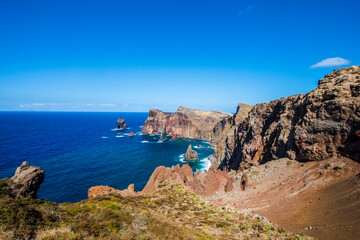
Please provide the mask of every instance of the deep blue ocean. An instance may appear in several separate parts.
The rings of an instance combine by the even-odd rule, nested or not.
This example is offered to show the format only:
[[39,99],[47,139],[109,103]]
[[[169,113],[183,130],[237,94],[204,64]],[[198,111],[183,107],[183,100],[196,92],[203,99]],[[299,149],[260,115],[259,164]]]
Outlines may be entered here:
[[[76,202],[87,198],[87,191],[91,186],[100,185],[108,185],[117,189],[124,189],[134,182],[136,191],[142,190],[155,168],[161,165],[170,166],[178,164],[182,165],[183,155],[186,151],[189,144],[193,145],[199,154],[200,162],[190,162],[191,167],[195,170],[205,171],[208,167],[210,162],[205,159],[212,154],[213,150],[208,142],[192,139],[178,139],[173,141],[169,139],[164,142],[159,142],[159,136],[141,135],[141,128],[149,113],[95,113],[73,112],[0,112],[0,178],[12,177],[16,169],[24,161],[28,161],[30,165],[38,166],[45,170],[45,180],[38,193],[38,198],[59,202]],[[118,117],[124,117],[130,129],[116,130],[116,122]],[[137,134],[133,137],[127,136],[131,131]]]

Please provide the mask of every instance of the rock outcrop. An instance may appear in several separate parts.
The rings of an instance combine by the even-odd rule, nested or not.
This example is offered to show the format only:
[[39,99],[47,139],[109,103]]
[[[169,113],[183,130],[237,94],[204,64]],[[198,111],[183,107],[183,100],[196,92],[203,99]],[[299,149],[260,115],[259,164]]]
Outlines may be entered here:
[[166,141],[167,139],[166,130],[164,127],[162,131],[161,130],[160,141]]
[[11,184],[10,189],[11,187],[11,192],[16,196],[21,197],[32,198],[36,198],[38,189],[40,188],[40,186],[44,180],[44,170],[43,170],[39,167],[34,166],[30,166],[26,160],[25,162],[23,162],[21,166],[16,169],[15,174],[10,180],[12,180],[13,184]]
[[111,195],[120,195],[123,197],[132,196],[136,194],[135,190],[134,189],[134,184],[130,184],[128,187],[128,189],[122,190],[118,190],[108,186],[97,186],[91,187],[88,191],[88,197],[89,199],[93,199],[99,197]]
[[143,134],[160,134],[164,128],[166,131],[166,135],[176,136],[183,138],[192,138],[205,139],[209,140],[212,139],[213,131],[214,126],[220,121],[225,118],[231,117],[232,114],[215,111],[202,111],[183,107],[179,107],[175,113],[171,113],[163,112],[159,110],[150,109],[148,117],[143,126],[142,131]]
[[193,151],[191,143],[188,147],[188,148],[185,154],[185,161],[199,161],[198,153],[194,150]]
[[128,126],[124,119],[120,117],[119,117],[117,121],[117,128],[119,129],[123,129],[128,128]]
[[245,120],[249,112],[253,106],[241,103],[239,102],[236,113],[232,117],[226,118],[220,121],[215,125],[213,129],[213,133],[211,143],[212,141],[212,147],[216,148],[213,155],[216,159],[216,163],[219,164],[220,160],[224,159],[225,155],[225,147],[233,149],[234,145],[234,135],[236,128],[241,122]]
[[360,66],[353,66],[348,68],[336,69],[318,82],[318,87],[306,94],[295,95],[270,102],[256,105],[250,111],[246,119],[238,124],[232,123],[235,128],[234,136],[229,135],[223,143],[226,147],[221,157],[220,169],[243,169],[272,160],[284,157],[301,161],[309,161],[320,160],[335,156],[345,156],[359,162],[360,156]]
[[219,191],[223,191],[227,192],[233,190],[233,183],[235,182],[235,178],[230,176],[227,172],[216,169],[216,165],[212,165],[209,170],[205,173],[196,172],[194,177],[191,167],[186,164],[181,167],[178,165],[169,168],[162,166],[156,168],[142,192],[143,193],[149,193],[153,192],[157,190],[157,184],[165,180],[166,181],[176,184],[182,184],[188,189],[192,190],[196,193],[202,196],[209,196]]
[[135,135],[134,132],[130,132],[129,135],[130,136],[134,136]]

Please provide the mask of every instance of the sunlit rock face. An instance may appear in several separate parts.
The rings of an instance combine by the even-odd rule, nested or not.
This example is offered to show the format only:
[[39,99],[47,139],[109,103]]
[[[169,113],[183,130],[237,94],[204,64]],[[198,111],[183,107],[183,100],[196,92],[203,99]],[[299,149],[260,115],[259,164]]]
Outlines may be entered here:
[[255,105],[251,110],[245,120],[237,124],[233,120],[232,125],[235,129],[221,144],[225,146],[221,156],[219,167],[223,169],[242,169],[272,160],[284,157],[301,161],[313,161],[325,159],[330,157],[343,155],[359,162],[360,156],[360,66],[353,66],[348,68],[336,69],[318,82],[318,87],[306,94],[295,95],[270,102]]
[[232,116],[232,114],[215,111],[202,111],[183,107],[179,107],[175,113],[169,113],[154,109],[150,110],[148,117],[143,126],[142,131],[143,134],[161,134],[163,130],[168,135],[174,136],[182,138],[193,138],[210,140],[212,139],[213,131],[214,126],[220,121],[224,119]]

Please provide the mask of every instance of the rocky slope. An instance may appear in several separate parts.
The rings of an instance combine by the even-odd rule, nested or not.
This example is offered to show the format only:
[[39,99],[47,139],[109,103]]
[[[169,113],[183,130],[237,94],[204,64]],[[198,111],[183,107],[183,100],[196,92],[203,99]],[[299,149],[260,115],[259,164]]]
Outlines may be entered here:
[[[56,239],[77,239],[81,240],[100,239],[109,240],[122,239],[126,240],[131,239],[253,239],[257,238],[266,239],[309,239],[305,237],[286,232],[265,220],[245,214],[230,208],[214,206],[193,192],[186,189],[181,184],[172,184],[163,180],[154,186],[155,192],[135,194],[132,185],[126,190],[120,191],[103,186],[97,189],[100,194],[95,196],[96,189],[90,189],[91,199],[75,203],[67,203],[59,204],[43,200],[15,197],[10,190],[11,180],[3,179],[0,183],[0,239],[8,240],[17,239],[37,239],[41,240]],[[187,166],[183,170],[188,171],[192,177],[191,167]]]
[[360,162],[360,67],[354,65],[353,67],[338,69],[327,75],[318,82],[318,87],[307,94],[301,94],[279,99],[268,103],[258,104],[253,107],[245,120],[238,124],[232,120],[230,128],[235,128],[234,136],[230,133],[222,143],[225,148],[217,153],[220,160],[219,168],[224,169],[245,169],[268,161],[285,157],[293,160],[306,161],[320,160],[335,156],[345,156]]
[[143,134],[161,134],[164,130],[167,135],[175,136],[183,138],[194,138],[210,140],[212,138],[213,130],[214,126],[220,121],[225,118],[231,117],[232,114],[215,111],[203,111],[187,108],[181,106],[175,113],[171,113],[163,112],[159,110],[150,109],[148,117],[143,126],[142,131]]

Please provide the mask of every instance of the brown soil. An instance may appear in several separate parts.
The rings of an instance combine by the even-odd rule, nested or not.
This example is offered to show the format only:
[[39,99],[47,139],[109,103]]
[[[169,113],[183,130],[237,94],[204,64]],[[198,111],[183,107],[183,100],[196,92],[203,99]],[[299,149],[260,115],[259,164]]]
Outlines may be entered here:
[[[360,164],[346,158],[334,158],[319,162],[301,163],[284,159],[269,162],[258,167],[253,167],[246,173],[249,177],[249,185],[245,191],[241,190],[241,178],[244,173],[232,173],[236,178],[233,191],[228,193],[219,192],[207,198],[211,202],[217,204],[235,208],[246,213],[257,214],[265,217],[286,230],[311,236],[321,239],[360,239],[360,180],[355,178],[356,174],[360,173]],[[341,169],[334,169],[335,166],[341,166]]]
[[300,193],[297,197],[289,199],[277,204],[273,207],[263,211],[259,211],[259,214],[265,216],[285,229],[292,232],[301,233],[321,239],[342,239],[347,240],[354,239],[360,239],[360,181],[355,182],[349,179],[334,182],[326,186],[311,190],[307,192]]

